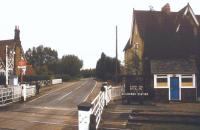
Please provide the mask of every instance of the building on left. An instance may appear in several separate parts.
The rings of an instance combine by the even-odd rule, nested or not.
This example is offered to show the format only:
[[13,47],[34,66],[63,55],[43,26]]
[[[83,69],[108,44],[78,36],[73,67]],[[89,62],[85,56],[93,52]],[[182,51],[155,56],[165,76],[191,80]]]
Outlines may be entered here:
[[20,75],[20,69],[18,69],[18,63],[23,59],[25,59],[24,54],[24,52],[21,44],[20,37],[20,33],[19,26],[15,26],[14,34],[14,38],[13,39],[1,40],[0,41],[0,74],[1,76],[6,75],[6,64],[7,66],[8,72],[8,76],[15,75]]

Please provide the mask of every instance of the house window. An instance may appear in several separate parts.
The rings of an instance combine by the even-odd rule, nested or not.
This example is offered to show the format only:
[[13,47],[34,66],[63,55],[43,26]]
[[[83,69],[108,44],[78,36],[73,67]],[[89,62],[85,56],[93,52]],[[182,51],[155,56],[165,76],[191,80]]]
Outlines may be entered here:
[[193,87],[193,79],[192,75],[182,75],[181,80],[181,86],[184,87]]
[[168,86],[168,82],[167,75],[157,75],[157,80],[156,78],[157,86],[158,87],[164,87]]
[[135,49],[138,49],[139,47],[139,43],[135,43]]

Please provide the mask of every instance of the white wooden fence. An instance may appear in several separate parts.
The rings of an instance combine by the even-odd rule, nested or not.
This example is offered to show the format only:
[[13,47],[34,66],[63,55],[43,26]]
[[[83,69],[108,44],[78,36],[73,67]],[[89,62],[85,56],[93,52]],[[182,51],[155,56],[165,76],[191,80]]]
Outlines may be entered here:
[[24,101],[26,101],[26,99],[32,96],[35,96],[36,90],[36,86],[34,85],[31,86],[27,84],[23,84],[20,86],[11,86],[4,88],[0,88],[0,106],[4,106],[14,102],[20,101],[23,98]]
[[35,96],[36,92],[36,86],[35,85],[23,84],[21,85],[22,91],[22,96],[24,101],[26,101],[26,99],[30,97]]
[[58,84],[62,83],[62,79],[52,79],[52,84]]
[[[92,108],[87,109],[84,108],[87,107],[87,106],[84,107],[83,105],[82,109],[83,108],[85,109],[80,110],[79,108],[78,116],[79,120],[79,130],[89,130],[91,126],[90,118],[92,118],[89,116],[94,115],[96,117],[95,120],[95,126],[94,126],[95,128],[92,127],[92,130],[93,129],[97,129],[99,125],[101,118],[101,116],[103,112],[104,107],[110,102],[111,98],[111,90],[112,88],[113,87],[105,85],[107,86],[101,86],[103,87],[99,93],[96,97],[92,102],[90,106],[89,104],[88,107],[92,106],[90,107]],[[78,107],[80,108],[82,108],[80,107]]]
[[23,90],[19,87],[10,87],[6,88],[0,88],[0,106],[4,106],[11,103],[16,102],[20,100],[21,100],[22,92],[21,90]]

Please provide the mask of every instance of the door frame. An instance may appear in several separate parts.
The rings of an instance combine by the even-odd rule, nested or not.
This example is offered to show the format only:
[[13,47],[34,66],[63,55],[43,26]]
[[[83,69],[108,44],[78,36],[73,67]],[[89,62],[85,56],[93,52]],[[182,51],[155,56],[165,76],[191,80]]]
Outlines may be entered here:
[[[179,74],[174,74],[176,75],[172,74],[174,75],[169,75],[168,78],[169,83],[168,81],[169,85],[168,83],[169,86],[169,101],[181,101],[181,75]],[[179,99],[177,100],[172,100],[171,97],[171,78],[174,77],[175,77],[179,79]]]

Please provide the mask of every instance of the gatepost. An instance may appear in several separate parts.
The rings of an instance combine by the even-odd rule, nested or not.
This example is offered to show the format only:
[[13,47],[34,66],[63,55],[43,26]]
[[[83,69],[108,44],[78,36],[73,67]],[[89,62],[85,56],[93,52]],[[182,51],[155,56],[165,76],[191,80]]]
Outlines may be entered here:
[[89,130],[90,128],[90,117],[92,113],[91,107],[92,109],[92,104],[88,102],[84,102],[78,105],[78,129],[81,130]]
[[24,101],[26,101],[26,85],[24,84],[22,84],[23,97]]
[[101,90],[104,94],[104,95],[105,104],[103,104],[107,106],[108,104],[108,94],[107,96],[108,92],[108,83],[106,82],[102,84],[102,86]]

